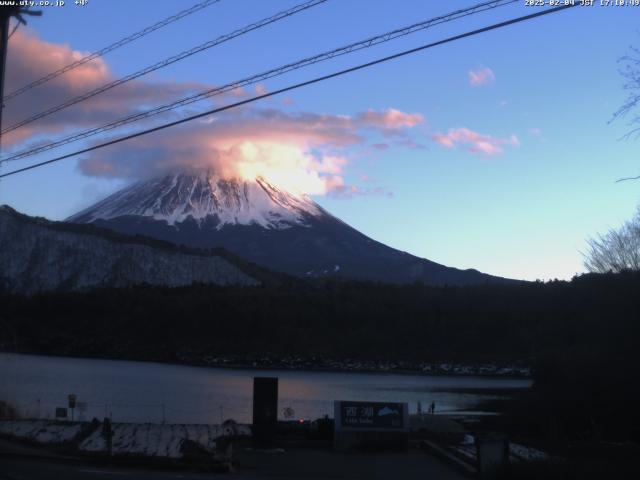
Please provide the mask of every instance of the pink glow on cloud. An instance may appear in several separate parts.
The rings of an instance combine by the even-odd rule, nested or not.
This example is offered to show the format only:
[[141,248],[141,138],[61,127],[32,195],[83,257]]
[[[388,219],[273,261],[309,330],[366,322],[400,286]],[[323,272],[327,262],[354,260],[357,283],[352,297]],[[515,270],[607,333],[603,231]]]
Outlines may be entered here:
[[389,198],[393,198],[393,193],[382,187],[377,187],[365,188],[353,185],[345,185],[341,177],[337,177],[331,186],[330,195],[339,198],[349,199],[358,196],[368,196],[372,195],[379,196],[385,196]]
[[347,115],[316,114],[307,112],[287,113],[274,109],[247,108],[228,112],[211,123],[202,122],[169,130],[159,135],[140,137],[124,144],[116,145],[107,151],[99,150],[79,162],[80,171],[88,176],[119,178],[138,178],[158,175],[172,169],[188,167],[212,169],[222,176],[252,179],[261,176],[284,188],[302,193],[350,198],[356,195],[388,195],[379,188],[361,188],[346,183],[345,172],[350,160],[341,151],[348,147],[367,144],[362,131],[375,129],[383,138],[388,135],[396,136],[404,127],[396,123],[392,132],[387,128],[388,122],[371,120],[385,117],[386,112],[367,111],[365,119],[363,114]]
[[382,151],[388,150],[390,147],[390,145],[386,143],[376,143],[371,146],[374,148],[374,149]]
[[406,113],[392,108],[390,108],[382,112],[369,109],[365,112],[358,114],[356,118],[357,122],[364,127],[371,127],[383,129],[389,131],[397,131],[403,128],[410,128],[415,126],[424,122],[424,118],[421,114],[413,113]]
[[[174,100],[193,92],[201,90],[205,86],[195,83],[155,82],[134,80],[4,135],[3,144],[10,147],[35,137],[103,123],[136,112],[136,105],[150,106]],[[7,101],[3,113],[4,127],[8,126],[49,108],[56,106],[63,101],[86,93],[117,78],[102,58],[97,58],[25,93]],[[70,46],[51,43],[42,40],[30,29],[18,29],[11,39],[8,51],[5,93],[9,93],[24,85],[83,57],[86,53],[73,50]]]
[[493,71],[488,67],[483,67],[475,70],[471,70],[468,72],[470,85],[476,87],[483,86],[491,84],[495,82],[495,75]]
[[[363,189],[346,183],[345,176],[349,162],[348,147],[368,145],[368,136],[374,135],[379,148],[392,138],[394,146],[407,137],[408,130],[424,122],[422,115],[389,108],[385,110],[369,110],[351,115],[321,114],[306,112],[288,113],[278,109],[248,106],[227,111],[224,115],[212,117],[96,151],[78,161],[78,170],[87,176],[136,179],[164,173],[171,169],[189,167],[210,167],[222,176],[239,176],[246,178],[265,176],[281,186],[310,194],[326,194],[344,197],[368,194],[379,194],[383,191],[375,187]],[[140,104],[146,108],[166,103],[212,86],[208,85],[137,79],[5,135],[3,141],[8,148],[25,147],[27,142],[37,143],[48,141],[47,136],[97,125],[137,112]],[[7,102],[4,124],[9,125],[98,87],[116,78],[104,59],[96,59]],[[6,92],[10,92],[86,55],[67,46],[42,41],[32,30],[20,29],[11,40],[8,62]],[[252,93],[242,88],[228,94],[231,98],[248,96]],[[258,84],[254,87],[256,95],[266,93],[265,85]],[[175,119],[181,112],[168,113]]]
[[466,147],[468,151],[478,154],[481,156],[486,157],[497,155],[503,153],[503,146],[519,146],[520,142],[516,135],[512,135],[508,138],[503,138],[495,137],[478,133],[467,128],[458,128],[456,129],[450,129],[447,134],[433,134],[432,140],[441,145],[447,148],[452,148],[458,145],[462,145]]

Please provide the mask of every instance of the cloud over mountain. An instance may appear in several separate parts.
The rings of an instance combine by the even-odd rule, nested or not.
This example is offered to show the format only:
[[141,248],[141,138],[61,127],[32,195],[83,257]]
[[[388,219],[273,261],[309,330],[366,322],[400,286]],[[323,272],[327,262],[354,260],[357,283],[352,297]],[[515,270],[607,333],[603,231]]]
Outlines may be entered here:
[[[404,112],[391,108],[380,110],[371,109],[352,115],[319,114],[307,112],[292,113],[272,108],[257,108],[244,106],[220,115],[132,140],[107,149],[96,151],[80,159],[78,167],[83,174],[96,177],[111,177],[136,179],[164,173],[168,170],[186,167],[215,169],[221,175],[246,177],[264,176],[281,185],[311,194],[335,193],[344,196],[380,191],[377,187],[362,189],[346,183],[343,172],[348,162],[348,147],[368,144],[372,135],[378,143],[389,137],[404,139],[411,128],[424,122],[421,114]],[[127,83],[9,133],[2,139],[8,147],[21,148],[31,142],[46,142],[58,134],[96,126],[213,87],[205,84],[138,79]],[[5,125],[9,126],[25,118],[101,86],[117,78],[104,59],[98,58],[6,102]],[[68,45],[54,44],[41,39],[32,30],[18,30],[11,42],[6,92],[9,92],[82,58],[86,53],[75,50]],[[231,95],[250,96],[251,91],[239,89]],[[267,92],[265,85],[257,84],[255,94]],[[171,114],[177,116],[187,113],[183,111]],[[104,136],[91,144],[105,141]]]
[[382,137],[403,135],[405,130],[423,121],[421,116],[393,110],[377,111],[371,110],[351,116],[300,112],[290,113],[274,109],[244,108],[227,112],[210,120],[185,125],[155,134],[136,138],[128,142],[95,152],[78,163],[82,173],[92,176],[122,178],[142,178],[162,174],[172,169],[193,168],[209,168],[223,176],[249,178],[262,176],[285,188],[309,194],[321,194],[334,193],[340,196],[349,196],[366,192],[379,193],[377,189],[362,189],[345,183],[344,170],[348,163],[348,147],[367,143],[366,134],[371,132]]

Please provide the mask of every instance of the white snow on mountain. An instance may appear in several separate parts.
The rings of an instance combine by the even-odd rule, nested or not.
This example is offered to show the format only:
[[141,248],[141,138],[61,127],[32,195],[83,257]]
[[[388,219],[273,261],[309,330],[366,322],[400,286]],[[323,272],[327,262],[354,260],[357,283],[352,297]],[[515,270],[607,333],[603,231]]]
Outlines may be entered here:
[[216,216],[219,222],[217,228],[221,229],[226,225],[246,225],[255,224],[272,229],[287,229],[293,224],[304,226],[308,218],[329,215],[306,195],[298,195],[280,189],[263,178],[253,180],[223,179],[209,172],[186,173],[182,172],[136,183],[110,196],[98,203],[70,217],[67,221],[87,223],[100,219],[106,220],[127,215],[143,216],[165,221],[170,225],[183,222],[190,216],[198,222],[210,216]]

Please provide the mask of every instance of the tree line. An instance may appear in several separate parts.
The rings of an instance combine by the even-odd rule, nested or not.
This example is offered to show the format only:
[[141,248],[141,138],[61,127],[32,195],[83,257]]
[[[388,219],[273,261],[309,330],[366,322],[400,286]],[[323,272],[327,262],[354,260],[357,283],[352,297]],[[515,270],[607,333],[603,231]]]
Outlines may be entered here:
[[524,430],[554,429],[563,438],[597,435],[614,438],[640,438],[638,405],[640,391],[634,379],[640,374],[638,346],[640,338],[640,272],[625,271],[617,274],[588,274],[566,281],[456,287],[430,287],[419,284],[401,286],[349,281],[289,281],[263,287],[222,287],[198,285],[182,288],[140,287],[71,293],[48,293],[29,297],[0,295],[0,348],[6,351],[163,361],[212,356],[292,355],[393,361],[526,362],[535,368],[535,399],[523,404],[527,414],[519,416]]

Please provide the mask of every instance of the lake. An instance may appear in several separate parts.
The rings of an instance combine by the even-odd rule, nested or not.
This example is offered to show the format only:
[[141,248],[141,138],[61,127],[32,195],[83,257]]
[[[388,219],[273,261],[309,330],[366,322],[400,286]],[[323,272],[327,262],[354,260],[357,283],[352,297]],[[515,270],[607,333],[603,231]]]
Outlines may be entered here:
[[0,398],[16,406],[24,417],[52,418],[56,407],[67,407],[67,394],[76,394],[80,406],[76,410],[76,419],[84,420],[109,415],[116,422],[218,423],[223,419],[232,418],[239,422],[250,423],[252,415],[252,380],[254,376],[273,376],[279,378],[279,415],[287,407],[293,408],[296,418],[315,419],[327,414],[333,416],[333,400],[359,400],[409,402],[411,413],[416,411],[418,401],[426,411],[428,403],[435,402],[437,413],[471,412],[480,413],[478,406],[483,401],[497,398],[506,391],[531,387],[531,381],[524,379],[448,376],[432,376],[380,373],[324,372],[208,368],[143,362],[55,357],[0,353]]

